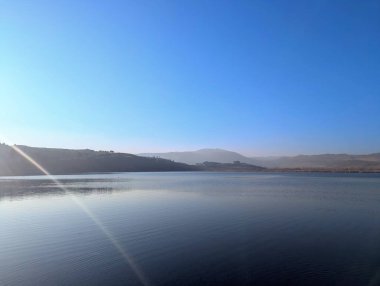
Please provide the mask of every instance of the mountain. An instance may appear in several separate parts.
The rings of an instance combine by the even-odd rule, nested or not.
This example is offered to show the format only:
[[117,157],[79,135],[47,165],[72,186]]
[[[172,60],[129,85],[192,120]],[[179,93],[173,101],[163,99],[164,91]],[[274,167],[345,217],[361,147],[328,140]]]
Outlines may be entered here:
[[160,153],[149,153],[139,154],[142,156],[163,158],[172,160],[177,162],[181,162],[189,164],[195,164],[207,161],[221,163],[232,163],[235,161],[240,161],[240,162],[268,168],[279,169],[301,169],[340,170],[366,170],[371,171],[376,170],[380,170],[380,153],[364,155],[334,154],[308,155],[289,156],[277,157],[247,157],[235,152],[219,149],[203,149],[195,151]]
[[150,157],[162,158],[178,162],[182,162],[188,164],[196,164],[206,162],[231,163],[235,161],[239,161],[245,163],[252,163],[250,158],[244,156],[238,153],[221,149],[202,149],[195,151],[176,152],[160,153],[142,153],[137,155],[143,156]]
[[[115,153],[111,151],[76,150],[47,148],[40,148],[17,145],[17,147],[32,158],[52,174],[74,174],[96,172],[127,172],[150,171],[314,171],[375,171],[380,172],[380,153],[364,155],[334,154],[287,156],[289,157],[247,157],[235,152],[219,149],[202,149],[197,151],[160,153],[147,153],[136,155],[125,153]],[[0,144],[0,176],[25,175],[34,175],[43,174],[40,170],[14,150],[11,146]]]
[[[111,151],[75,150],[64,149],[42,148],[23,146],[16,146],[21,150],[37,162],[52,174],[72,174],[92,172],[116,172],[149,171],[184,171],[199,170],[198,167],[188,165],[183,163],[179,163],[168,160],[156,158],[148,158],[125,153],[115,153]],[[4,144],[0,144],[0,176],[27,175],[35,175],[42,174],[42,172],[18,153],[10,146]]]

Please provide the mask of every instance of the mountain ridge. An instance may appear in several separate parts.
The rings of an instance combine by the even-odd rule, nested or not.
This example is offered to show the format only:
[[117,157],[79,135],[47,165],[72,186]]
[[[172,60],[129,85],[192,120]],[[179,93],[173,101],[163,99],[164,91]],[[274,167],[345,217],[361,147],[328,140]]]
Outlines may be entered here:
[[250,172],[254,171],[297,172],[380,172],[380,153],[364,154],[360,155],[342,154],[300,155],[294,156],[272,157],[247,157],[236,152],[215,148],[205,148],[194,151],[159,153],[143,153],[138,155],[108,151],[96,151],[89,149],[80,149],[76,150],[70,149],[35,147],[31,147],[23,145],[14,145],[14,147],[4,144],[0,144],[0,176],[39,175],[43,173],[31,163],[20,155],[15,149],[20,149],[46,169],[50,174],[74,174],[104,172],[144,172],[167,171],[222,171]]
[[179,162],[190,164],[195,164],[210,161],[220,163],[231,163],[235,161],[239,161],[243,163],[251,164],[268,168],[313,168],[350,169],[348,168],[369,170],[376,169],[380,169],[380,153],[362,154],[357,155],[341,153],[341,154],[327,154],[308,155],[302,154],[294,156],[279,156],[257,157],[247,157],[237,152],[216,148],[205,148],[194,151],[155,153],[142,153],[138,155],[142,156],[163,158]]

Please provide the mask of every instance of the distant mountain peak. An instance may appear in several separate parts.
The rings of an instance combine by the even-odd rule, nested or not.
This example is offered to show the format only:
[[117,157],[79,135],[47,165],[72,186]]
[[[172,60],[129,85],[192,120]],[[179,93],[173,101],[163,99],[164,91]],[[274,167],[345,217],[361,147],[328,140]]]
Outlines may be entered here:
[[195,151],[189,151],[192,152],[222,152],[233,153],[237,153],[235,152],[219,148],[203,148]]
[[150,157],[158,157],[167,159],[172,160],[178,162],[183,162],[189,164],[196,164],[205,162],[205,161],[221,163],[232,163],[235,161],[239,161],[243,163],[251,163],[251,159],[240,154],[236,152],[226,150],[218,148],[205,148],[194,151],[177,152],[157,153],[144,153],[139,155]]

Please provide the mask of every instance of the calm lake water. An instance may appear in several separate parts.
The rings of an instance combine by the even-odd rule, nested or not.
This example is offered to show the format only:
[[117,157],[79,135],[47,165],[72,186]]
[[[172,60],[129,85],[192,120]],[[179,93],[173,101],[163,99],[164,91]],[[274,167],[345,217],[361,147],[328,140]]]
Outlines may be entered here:
[[43,177],[0,178],[0,285],[241,285],[380,285],[380,174],[312,174],[190,173],[124,173],[60,176],[56,176],[66,190],[62,190],[53,182]]

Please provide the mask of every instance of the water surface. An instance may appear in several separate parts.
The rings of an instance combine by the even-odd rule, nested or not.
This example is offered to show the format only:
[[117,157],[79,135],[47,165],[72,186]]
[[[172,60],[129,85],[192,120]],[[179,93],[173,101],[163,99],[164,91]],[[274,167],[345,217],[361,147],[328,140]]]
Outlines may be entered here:
[[[144,284],[155,285],[380,285],[380,176],[375,174],[279,174],[257,173],[121,173],[63,176],[56,176],[67,191],[60,189],[55,183],[44,177],[18,177],[0,178],[0,285],[139,285]],[[120,248],[126,253],[128,260],[120,253]]]

